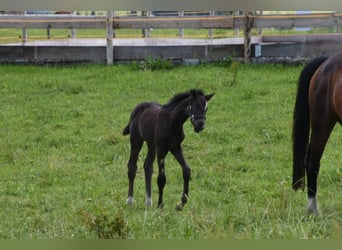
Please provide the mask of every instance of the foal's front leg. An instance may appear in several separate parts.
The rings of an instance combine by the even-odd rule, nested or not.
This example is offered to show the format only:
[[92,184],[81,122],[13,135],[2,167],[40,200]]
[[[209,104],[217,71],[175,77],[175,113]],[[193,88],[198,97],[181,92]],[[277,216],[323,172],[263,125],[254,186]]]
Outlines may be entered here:
[[171,149],[171,153],[173,154],[181,166],[182,167],[184,184],[183,185],[183,191],[181,199],[181,201],[177,204],[176,209],[181,211],[188,200],[189,182],[191,175],[191,169],[188,165],[185,160],[181,146],[182,145],[179,145]]

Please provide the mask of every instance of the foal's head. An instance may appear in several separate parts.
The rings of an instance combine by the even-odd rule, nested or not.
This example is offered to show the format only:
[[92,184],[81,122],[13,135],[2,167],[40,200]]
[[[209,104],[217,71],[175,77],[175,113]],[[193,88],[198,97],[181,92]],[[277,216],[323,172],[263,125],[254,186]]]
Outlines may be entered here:
[[187,113],[189,117],[191,120],[195,132],[197,133],[201,131],[205,128],[206,113],[208,109],[208,105],[207,102],[213,97],[214,93],[208,95],[204,95],[204,94],[201,90],[193,89],[194,90],[190,90],[190,99],[187,108]]

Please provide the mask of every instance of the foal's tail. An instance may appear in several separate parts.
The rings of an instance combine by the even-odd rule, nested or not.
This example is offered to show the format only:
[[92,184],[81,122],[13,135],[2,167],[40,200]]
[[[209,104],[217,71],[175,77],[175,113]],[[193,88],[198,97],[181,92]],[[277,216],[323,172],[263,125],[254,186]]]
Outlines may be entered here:
[[132,111],[129,122],[128,123],[125,127],[122,132],[123,135],[125,136],[129,134],[130,134],[130,129],[131,123],[134,118],[137,114],[136,115],[137,111],[136,112],[137,108],[136,108]]
[[145,109],[147,107],[151,104],[149,103],[142,103],[138,105],[134,108],[134,109],[131,114],[129,123],[126,126],[123,130],[122,134],[125,136],[126,135],[130,134],[130,129],[132,120],[142,113]]
[[128,125],[124,128],[122,133],[124,136],[129,134],[130,127],[130,123],[128,123]]
[[309,98],[309,88],[311,79],[315,72],[319,67],[328,57],[320,57],[313,60],[306,65],[302,71],[299,78],[298,83],[298,87],[294,110],[293,121],[292,139],[293,143],[293,174],[292,187],[294,190],[303,189],[305,182],[305,158],[307,147],[309,142],[310,122],[310,114],[308,96]]

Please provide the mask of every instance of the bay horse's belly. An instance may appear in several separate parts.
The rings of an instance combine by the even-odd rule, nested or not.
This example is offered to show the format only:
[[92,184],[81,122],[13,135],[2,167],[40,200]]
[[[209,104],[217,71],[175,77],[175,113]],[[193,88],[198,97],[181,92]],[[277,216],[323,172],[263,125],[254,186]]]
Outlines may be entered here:
[[341,64],[342,62],[334,60],[329,60],[326,64],[317,70],[312,79],[310,87],[309,100],[310,107],[311,113],[311,119],[315,120],[327,120],[327,122],[342,122],[342,65],[337,67],[336,63]]
[[342,124],[342,75],[341,73],[340,78],[336,83],[335,88],[333,95],[333,104],[334,108],[336,111],[337,119],[340,124]]

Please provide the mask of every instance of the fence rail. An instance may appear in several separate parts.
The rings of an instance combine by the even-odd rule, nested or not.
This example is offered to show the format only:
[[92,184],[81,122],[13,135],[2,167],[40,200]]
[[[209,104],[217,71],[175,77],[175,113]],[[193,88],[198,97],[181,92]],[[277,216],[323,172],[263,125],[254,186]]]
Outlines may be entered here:
[[252,17],[253,21],[252,28],[289,28],[312,27],[334,27],[342,25],[342,14],[335,13],[333,14],[306,14],[290,15],[264,16],[260,16]]
[[[158,16],[154,17],[150,16],[113,16],[113,29],[122,29],[159,28],[183,28],[204,29],[208,28],[223,29],[229,29],[244,28],[246,15],[234,16],[215,15],[209,16]],[[105,29],[107,20],[106,16],[88,16],[66,15],[0,15],[0,28],[27,28],[32,29],[37,28],[74,29]],[[342,14],[338,13],[331,13],[327,14],[309,14],[287,15],[250,15],[251,23],[251,28],[283,28],[306,27],[334,27],[342,25]]]
[[[108,11],[106,16],[89,16],[67,15],[0,15],[0,28],[15,29],[72,29],[106,29],[107,31],[107,55],[110,57],[112,49],[113,30],[118,29],[140,29],[144,30],[153,28],[158,29],[228,29],[243,30],[245,57],[247,62],[251,54],[251,29],[278,28],[288,29],[306,27],[320,27],[335,28],[335,32],[339,32],[342,25],[342,13],[336,13],[301,14],[291,15],[254,15],[250,14],[242,15],[216,15],[194,16],[114,16],[112,11]],[[23,44],[27,39],[26,35],[23,35]],[[111,59],[107,57],[107,63],[110,63]]]
[[[157,28],[204,28],[234,28],[233,17],[231,16],[218,16],[196,17],[185,16],[167,17],[149,17],[145,16],[137,17],[117,17],[112,18],[114,29],[124,29]],[[2,15],[0,18],[0,28],[44,28],[67,29],[71,28],[82,29],[97,29],[106,28],[106,17],[100,16],[84,16],[60,15],[20,16]]]

